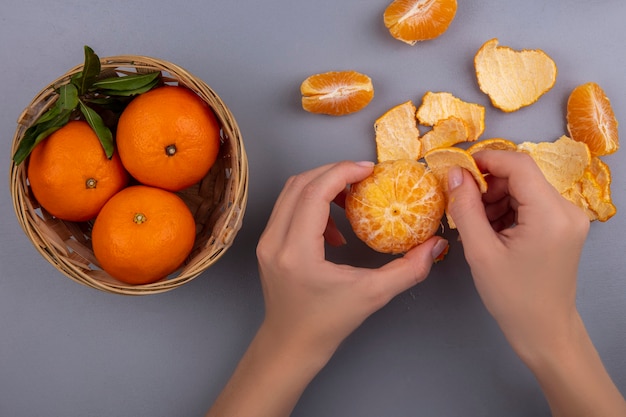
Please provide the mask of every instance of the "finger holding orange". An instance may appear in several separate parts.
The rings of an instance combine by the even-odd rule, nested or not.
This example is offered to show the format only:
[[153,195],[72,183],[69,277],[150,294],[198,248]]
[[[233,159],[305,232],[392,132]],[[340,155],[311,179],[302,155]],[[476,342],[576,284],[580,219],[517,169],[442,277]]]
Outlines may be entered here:
[[28,165],[28,176],[31,189],[38,202],[52,215],[63,220],[80,222],[93,219],[108,200],[128,183],[128,176],[116,152],[111,159],[107,158],[101,144],[92,128],[84,121],[71,121],[38,144],[31,153]]
[[178,269],[192,250],[195,237],[195,222],[192,214],[181,198],[173,193],[154,187],[138,185],[126,188],[112,197],[102,209],[95,221],[92,232],[93,251],[102,268],[113,277],[128,284],[146,284],[158,281]]
[[143,184],[157,187],[172,191],[179,191],[200,181],[208,172],[217,159],[220,145],[220,125],[212,110],[199,96],[189,89],[179,86],[163,86],[138,96],[122,111],[117,128],[116,141],[122,162],[131,175]]

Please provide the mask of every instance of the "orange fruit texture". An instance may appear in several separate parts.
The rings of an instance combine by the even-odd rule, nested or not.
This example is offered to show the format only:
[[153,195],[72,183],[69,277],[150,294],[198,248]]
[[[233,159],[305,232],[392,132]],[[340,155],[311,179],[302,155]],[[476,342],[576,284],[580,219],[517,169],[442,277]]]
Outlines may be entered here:
[[200,181],[208,172],[217,159],[220,145],[220,125],[212,110],[199,96],[189,89],[179,86],[163,86],[142,94],[133,99],[121,114],[117,128],[116,141],[122,162],[131,175],[143,184],[158,187],[172,191],[179,191]]
[[475,56],[474,61],[477,79],[480,89],[489,96],[493,106],[506,112],[511,112],[532,104],[553,87],[556,81],[557,73],[557,67],[554,61],[542,50],[515,50],[511,48],[498,45],[498,39],[491,39],[483,44]]
[[408,159],[383,161],[375,166],[372,174],[360,182],[352,185],[346,197],[345,205],[346,215],[356,235],[370,247],[378,252],[395,254],[402,253],[425,241],[436,233],[443,215],[445,203],[444,195],[439,186],[437,178],[420,162]]
[[28,163],[28,178],[32,192],[41,206],[51,214],[59,219],[78,222],[93,219],[112,195],[125,187],[129,179],[117,153],[108,159],[98,138],[86,121],[70,121],[36,146],[30,155]]
[[570,93],[567,104],[567,125],[571,138],[587,144],[593,156],[601,156],[616,152],[619,148],[618,123],[608,98],[598,83],[590,82],[578,86]]
[[338,116],[354,113],[361,110],[369,104],[374,95],[372,80],[367,75],[354,71],[332,71],[329,72],[311,75],[302,82],[300,89],[302,96],[301,100],[303,109],[312,113],[324,114]]
[[193,247],[196,229],[194,218],[182,199],[175,194],[158,188],[141,185],[128,187],[114,195],[105,205],[95,220],[92,232],[92,241],[94,254],[100,265],[108,274],[122,282],[130,284],[146,284],[158,281],[176,270],[184,261]]
[[393,37],[410,45],[413,45],[418,42],[435,38],[443,34],[448,28],[455,16],[457,8],[457,4],[456,0],[395,0],[385,9],[383,17],[385,25]]

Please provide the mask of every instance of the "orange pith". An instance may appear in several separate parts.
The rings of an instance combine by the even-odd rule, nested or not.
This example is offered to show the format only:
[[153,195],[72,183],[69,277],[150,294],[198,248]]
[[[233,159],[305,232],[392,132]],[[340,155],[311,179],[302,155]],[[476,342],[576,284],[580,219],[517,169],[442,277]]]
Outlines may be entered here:
[[457,10],[457,4],[456,0],[394,0],[386,9],[384,13],[384,23],[393,37],[406,43],[412,45],[419,41],[436,38],[445,32],[454,18]]
[[571,138],[587,144],[593,156],[600,156],[613,153],[619,149],[618,123],[608,98],[602,89],[598,84],[591,82],[576,87],[569,96],[567,104],[567,125]]
[[71,221],[85,221],[94,218],[108,199],[127,184],[128,176],[116,152],[109,161],[106,156],[101,144],[92,128],[85,121],[71,121],[38,144],[31,153],[28,164],[28,177],[32,191],[39,204],[51,214],[61,219]]
[[345,204],[347,217],[356,235],[374,250],[384,253],[402,253],[423,242],[435,234],[440,225],[444,210],[444,196],[436,178],[428,171],[424,164],[414,160],[406,160],[385,161],[376,165],[372,174],[361,182],[352,185]]
[[312,75],[304,80],[301,85],[302,103],[302,108],[308,112],[338,116],[356,112],[367,106],[374,96],[374,91],[372,81],[367,75],[354,71],[332,71],[324,73]]
[[122,162],[131,175],[144,184],[158,187],[172,191],[182,190],[200,181],[207,173],[217,158],[220,145],[220,126],[213,112],[197,94],[184,87],[164,86],[137,96],[126,108],[120,117],[116,137],[117,144]]
[[112,197],[102,209],[93,226],[92,235],[93,251],[102,268],[114,278],[127,284],[145,284],[155,282],[173,272],[183,263],[193,247],[195,236],[195,221],[190,211],[183,201],[173,193],[153,187],[140,185],[126,188]]
[[416,109],[411,101],[407,101],[390,109],[375,121],[374,128],[378,162],[397,159],[419,159],[421,152],[421,144],[419,138],[419,131],[417,126],[416,113]]
[[556,81],[557,69],[555,62],[543,51],[538,49],[532,50],[515,50],[509,47],[498,45],[498,39],[491,39],[483,44],[474,57],[475,72],[480,89],[489,96],[493,106],[507,112],[511,112],[532,104],[553,87]]

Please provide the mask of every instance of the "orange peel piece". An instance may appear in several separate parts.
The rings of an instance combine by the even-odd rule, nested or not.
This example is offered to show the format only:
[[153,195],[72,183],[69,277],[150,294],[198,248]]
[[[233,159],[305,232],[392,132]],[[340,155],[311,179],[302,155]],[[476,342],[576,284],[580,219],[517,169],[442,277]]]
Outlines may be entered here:
[[387,160],[406,159],[418,159],[421,153],[421,143],[419,140],[419,131],[417,126],[416,113],[416,108],[411,100],[390,109],[375,121],[374,128],[378,162],[382,162]]
[[466,150],[472,155],[477,152],[484,150],[494,150],[517,151],[517,144],[509,140],[501,138],[490,138],[475,142],[475,143]]
[[448,118],[437,122],[430,131],[426,132],[420,139],[423,155],[433,149],[446,147],[450,147],[459,143],[468,141],[468,130],[466,124],[460,119],[454,116]]
[[592,155],[599,156],[615,153],[619,148],[618,122],[615,116],[609,99],[598,84],[590,82],[578,86],[570,93],[567,104],[567,127],[572,139],[586,143],[589,147]]
[[530,50],[515,50],[509,47],[498,45],[498,39],[494,38],[484,43],[474,57],[474,65],[478,83],[481,90],[489,96],[493,106],[506,112],[511,112],[532,104],[553,87],[556,81],[557,73],[557,66],[550,56],[540,49]]
[[381,162],[375,166],[372,174],[360,182],[352,185],[345,201],[345,212],[355,234],[371,248],[381,253],[403,253],[434,235],[439,228],[445,205],[445,198],[436,177],[421,162],[405,159]]
[[427,126],[433,126],[438,122],[449,118],[453,116],[463,121],[467,127],[468,131],[468,141],[475,141],[483,132],[485,128],[485,108],[479,104],[466,102],[458,98],[447,92],[427,92],[423,97],[420,105],[417,111],[417,118],[420,124]]
[[564,135],[554,142],[542,142],[538,143],[528,142],[524,142],[518,145],[518,151],[526,152],[533,158],[549,183],[552,185],[562,194],[581,178],[591,162],[591,155],[589,149],[585,143],[575,141]]
[[309,112],[337,116],[345,115],[359,111],[368,105],[374,96],[374,90],[371,78],[364,74],[354,71],[332,71],[329,72],[311,75],[302,82],[300,89],[302,96],[301,100],[303,109]]
[[[486,193],[488,186],[483,175],[480,171],[473,158],[466,150],[456,147],[450,147],[446,148],[437,148],[425,153],[424,158],[429,169],[437,178],[446,198],[446,208],[449,200],[448,173],[450,168],[457,166],[465,169],[471,173],[480,189],[481,193]],[[449,227],[454,230],[456,226],[446,209],[446,215]]]

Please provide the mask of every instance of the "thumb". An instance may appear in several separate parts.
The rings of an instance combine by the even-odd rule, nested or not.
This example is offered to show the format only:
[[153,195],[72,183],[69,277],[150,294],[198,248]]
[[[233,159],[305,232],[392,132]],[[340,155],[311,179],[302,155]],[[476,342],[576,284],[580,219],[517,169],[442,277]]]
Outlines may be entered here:
[[386,302],[400,293],[414,286],[427,278],[434,261],[448,246],[448,241],[438,236],[434,236],[421,244],[411,249],[401,257],[396,259],[377,269],[365,270],[364,279],[362,281],[382,299]]
[[479,244],[484,241],[485,237],[493,234],[493,230],[485,212],[480,190],[469,172],[455,165],[448,172],[448,213],[456,225],[462,241],[469,247],[473,247],[474,243]]

